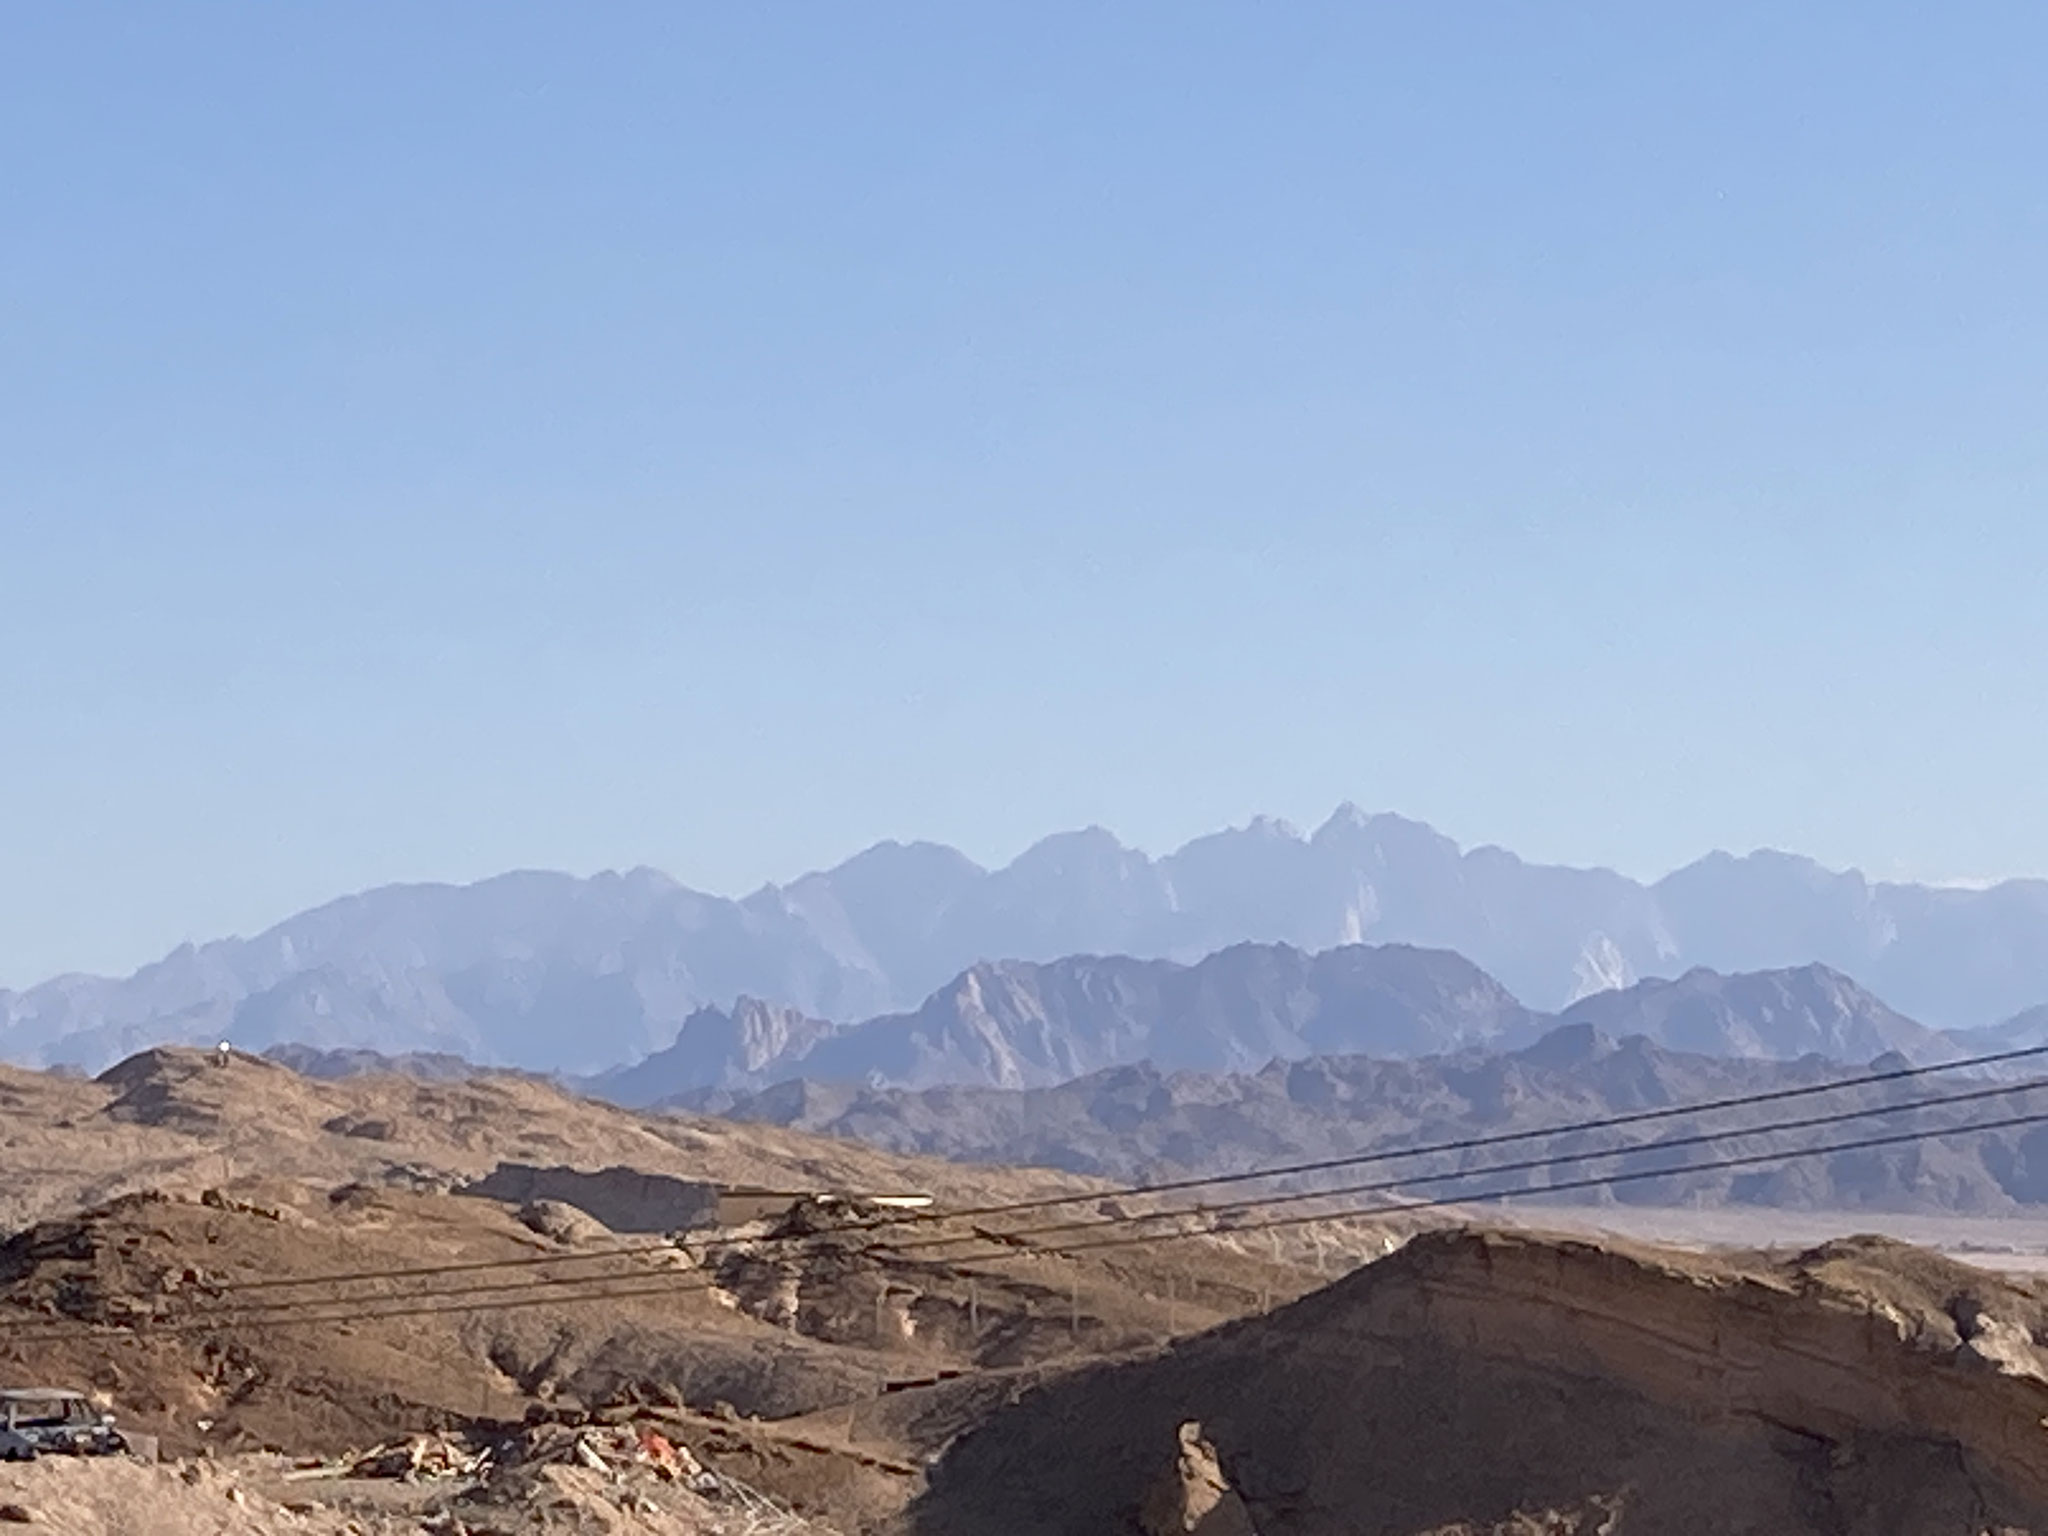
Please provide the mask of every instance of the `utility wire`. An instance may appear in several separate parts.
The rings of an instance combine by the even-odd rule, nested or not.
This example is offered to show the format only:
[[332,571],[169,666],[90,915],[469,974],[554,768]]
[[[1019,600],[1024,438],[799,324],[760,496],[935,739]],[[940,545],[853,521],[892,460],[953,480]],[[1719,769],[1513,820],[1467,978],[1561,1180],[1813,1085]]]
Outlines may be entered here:
[[[1958,1126],[1926,1127],[1804,1148],[1784,1149],[1581,1177],[1535,1186],[1517,1184],[1417,1200],[1292,1215],[1213,1228],[1146,1233],[1046,1247],[1000,1247],[1005,1233],[984,1237],[1000,1251],[961,1261],[981,1266],[1027,1258],[1056,1258],[1081,1253],[1195,1238],[1209,1238],[1330,1221],[1405,1214],[1483,1202],[1531,1197],[1779,1162],[1798,1161],[1848,1152],[2048,1123],[2048,1111]],[[525,1295],[539,1283],[499,1282],[461,1291],[354,1299],[355,1311],[323,1314],[318,1307],[344,1305],[343,1301],[267,1305],[284,1315],[272,1317],[249,1309],[140,1325],[112,1336],[127,1341],[225,1329],[331,1325],[653,1296],[673,1297],[714,1288],[715,1282],[699,1279],[688,1285],[669,1283],[542,1297]],[[1291,1196],[1171,1213],[1208,1218],[1292,1202]],[[1629,1152],[1669,1149],[1675,1142],[1568,1155],[1545,1161],[1560,1167]],[[70,1331],[40,1335],[13,1330],[6,1337],[10,1343],[77,1342],[82,1334]],[[1130,1226],[1151,1217],[1108,1217],[1089,1225],[1093,1230]],[[619,1277],[557,1277],[552,1283],[600,1286]],[[510,1291],[511,1298],[489,1302],[458,1299]],[[893,1249],[879,1241],[851,1250],[855,1254]],[[1484,1168],[1446,1177],[1481,1177],[1504,1169]],[[1322,1191],[1308,1198],[1340,1198],[1350,1191]],[[1771,1126],[1731,1133],[1737,1135],[1770,1134]],[[105,1339],[107,1334],[86,1333],[82,1337]],[[1892,1113],[1915,1106],[1888,1106]]]
[[[1047,1197],[944,1212],[955,1219],[1008,1214],[1108,1199],[1173,1192],[1334,1170],[1385,1161],[1488,1148],[1559,1135],[1597,1131],[1814,1096],[1949,1072],[1975,1069],[2048,1055],[2048,1044],[1937,1063],[1889,1069],[1810,1084],[1627,1112],[1557,1125],[1451,1139],[1404,1148],[1345,1155],[1250,1170],[1145,1183],[1082,1195]],[[880,1217],[872,1225],[895,1225],[899,1222]],[[941,1219],[935,1212],[925,1219]]]
[[[1162,1220],[1192,1214],[1214,1215],[1242,1209],[1289,1205],[1321,1199],[1391,1192],[1416,1185],[1431,1185],[1459,1179],[1544,1169],[1602,1158],[1671,1150],[1736,1140],[1745,1136],[1773,1135],[2029,1093],[2048,1086],[2047,1078],[1925,1099],[1706,1132],[1660,1141],[1538,1157],[1509,1162],[1319,1190],[1295,1191],[1215,1206],[1199,1205],[1145,1213],[1128,1213],[1116,1219],[1137,1222]],[[1101,1218],[1015,1229],[992,1234],[1004,1240],[1024,1240],[1089,1230],[1104,1224]],[[889,1246],[902,1253],[977,1241],[980,1233],[895,1241]]]
[[[1233,1172],[1133,1184],[1062,1195],[960,1208],[877,1215],[833,1230],[842,1233],[1019,1214],[1076,1205],[1224,1186],[1521,1143],[1542,1138],[1580,1134],[1822,1095],[1942,1073],[1989,1067],[2048,1054],[2048,1044],[1925,1065],[1889,1069],[1810,1084],[1635,1111],[1572,1122]],[[681,1252],[697,1256],[730,1240],[713,1237],[624,1245],[589,1255],[532,1255],[496,1260],[469,1260],[437,1265],[255,1279],[228,1283],[222,1289],[237,1292],[416,1278],[584,1262],[638,1253]],[[807,1242],[811,1234],[786,1234],[753,1240],[762,1245]]]
[[[997,1233],[968,1233],[873,1243],[857,1251],[870,1251],[879,1247],[899,1254],[990,1241],[1017,1243],[1040,1237],[1064,1237],[1070,1233],[1089,1233],[1107,1227],[1176,1221],[1185,1217],[1213,1217],[1247,1210],[1367,1194],[1387,1194],[1411,1186],[1436,1184],[1584,1163],[1593,1159],[1708,1145],[1745,1137],[1758,1137],[1876,1118],[2023,1094],[2048,1084],[2043,1078],[2025,1083],[2005,1083],[1967,1092],[1862,1108],[1720,1130],[1643,1145],[1558,1153],[1470,1169],[1451,1169],[1440,1174],[1426,1174],[1320,1190],[1305,1190],[1212,1206],[1205,1204],[1122,1214],[1118,1217],[1059,1223]],[[429,1296],[467,1296],[517,1290],[521,1284],[515,1280],[500,1280],[477,1286],[412,1292],[412,1296],[328,1296],[319,1299],[303,1296],[220,1311],[230,1317],[260,1317],[269,1311],[314,1305],[343,1305],[353,1300],[363,1303]],[[607,1249],[598,1253],[566,1253],[548,1256],[537,1262],[566,1266],[575,1262],[593,1262],[654,1252],[675,1253],[674,1244],[626,1249]],[[561,1288],[578,1284],[595,1284],[634,1276],[605,1276],[601,1274],[559,1274],[525,1282],[540,1288]],[[824,1235],[837,1237],[863,1230],[857,1222],[825,1233],[800,1233],[779,1241],[815,1241]],[[374,1279],[383,1282],[413,1277],[405,1272],[361,1272],[350,1284]],[[779,1239],[755,1239],[760,1243]],[[454,1266],[433,1266],[445,1270]]]
[[2048,1111],[1957,1127],[1900,1132],[1811,1148],[1750,1154],[1675,1166],[1582,1177],[1541,1186],[1516,1186],[1357,1209],[1296,1215],[1214,1229],[1121,1238],[1026,1251],[1042,1255],[1066,1255],[1141,1244],[1170,1237],[1206,1237],[1269,1230],[1330,1220],[1411,1213],[1499,1200],[1534,1197],[1703,1172],[1712,1172],[1782,1161],[1800,1160],[1959,1135],[1979,1134],[2002,1129],[2048,1124]]
[[[1018,1229],[896,1240],[881,1237],[844,1252],[902,1254],[970,1244],[1014,1244],[1119,1226],[1147,1224],[1193,1217],[1210,1218],[1324,1200],[1393,1193],[1404,1188],[1579,1165],[1604,1158],[1665,1152],[1759,1136],[1769,1136],[2023,1094],[2048,1087],[2048,1078],[1955,1094],[1697,1134],[1653,1143],[1549,1154],[1542,1157],[1326,1189],[1290,1192],[1217,1205],[1184,1206]],[[289,1301],[236,1309],[230,1316],[256,1316],[271,1308],[413,1298],[334,1297],[312,1302]],[[468,1296],[518,1289],[519,1281],[496,1281],[481,1286],[416,1294]],[[601,1282],[614,1276],[551,1276],[529,1283],[551,1287]],[[807,1241],[838,1237],[862,1229],[853,1225],[801,1236]],[[1410,1202],[1395,1209],[1413,1209]]]

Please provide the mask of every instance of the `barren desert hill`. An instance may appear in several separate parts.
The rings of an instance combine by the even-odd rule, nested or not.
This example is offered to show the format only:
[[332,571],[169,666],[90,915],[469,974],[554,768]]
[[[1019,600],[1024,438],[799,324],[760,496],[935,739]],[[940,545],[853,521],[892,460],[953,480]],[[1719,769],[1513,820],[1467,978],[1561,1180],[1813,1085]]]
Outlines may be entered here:
[[432,1187],[479,1178],[503,1161],[600,1169],[614,1164],[679,1178],[792,1190],[913,1190],[972,1204],[1087,1188],[1086,1183],[1049,1171],[1012,1172],[881,1153],[851,1142],[694,1116],[632,1113],[578,1098],[535,1078],[499,1073],[443,1082],[380,1074],[321,1082],[260,1058],[235,1054],[224,1068],[212,1052],[163,1047],[138,1055],[92,1080],[0,1066],[0,1155],[13,1176],[0,1183],[0,1233],[143,1189],[189,1195],[249,1176],[309,1182],[322,1190],[354,1180]]
[[2042,1348],[2048,1309],[2037,1292],[1882,1238],[1841,1241],[1791,1257],[1686,1255],[1633,1245],[1468,1229],[1433,1232],[1286,1308],[1179,1341],[1142,1360],[1106,1362],[1053,1383],[964,1437],[940,1463],[909,1521],[918,1536],[1002,1530],[1014,1536],[1064,1536],[1108,1530],[1250,1530],[1262,1536],[1434,1536],[1450,1533],[1565,1532],[1927,1536],[2048,1530],[2048,1355]]
[[[1067,1258],[992,1244],[943,1219],[917,1229],[936,1249],[879,1241],[845,1207],[796,1198],[798,1192],[918,1191],[953,1209],[1095,1190],[1087,1180],[897,1157],[787,1131],[613,1110],[516,1076],[441,1083],[369,1076],[322,1084],[260,1060],[164,1050],[133,1059],[95,1081],[12,1071],[0,1080],[0,1133],[11,1171],[0,1260],[0,1381],[85,1386],[178,1456],[327,1455],[441,1430],[489,1437],[534,1415],[640,1408],[659,1412],[724,1474],[854,1532],[900,1508],[926,1457],[994,1404],[1089,1357],[1129,1352],[1304,1293],[1322,1277],[1278,1247],[1204,1238]],[[460,1193],[506,1163],[781,1190],[760,1219],[733,1218],[672,1243],[652,1231],[617,1232],[565,1202]],[[1333,1238],[1351,1262],[1388,1244],[1384,1225],[1349,1222]]]

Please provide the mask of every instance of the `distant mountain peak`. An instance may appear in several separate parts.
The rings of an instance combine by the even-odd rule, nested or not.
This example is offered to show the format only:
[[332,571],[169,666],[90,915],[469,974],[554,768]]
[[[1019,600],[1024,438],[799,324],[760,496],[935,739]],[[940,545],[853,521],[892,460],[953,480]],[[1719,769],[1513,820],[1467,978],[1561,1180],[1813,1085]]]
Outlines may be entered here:
[[1367,812],[1354,802],[1346,801],[1339,805],[1311,836],[1310,843],[1338,844],[1357,839],[1390,838],[1420,838],[1455,849],[1456,845],[1428,824],[1385,811]]
[[1922,1062],[1950,1059],[1961,1053],[1948,1038],[1895,1010],[1843,973],[1818,963],[1753,973],[1725,974],[1697,965],[1675,979],[1649,978],[1624,989],[1588,996],[1564,1012],[1566,1022],[1591,1024],[1614,1036],[1639,1031],[1671,1048],[1712,1055],[1788,1059],[1814,1054],[1837,1060],[1864,1062],[1893,1051]]
[[846,859],[827,873],[836,875],[882,869],[938,869],[961,873],[986,874],[984,868],[951,846],[925,840],[903,841],[885,838]]
[[1369,824],[1371,817],[1355,802],[1346,799],[1337,806],[1326,820],[1317,830],[1318,834],[1362,829]]
[[1303,840],[1300,830],[1286,819],[1264,815],[1254,815],[1243,830],[1250,835],[1297,843]]
[[1082,828],[1051,834],[1034,842],[1020,854],[1010,867],[1014,868],[1019,864],[1080,854],[1096,856],[1120,857],[1136,851],[1127,848],[1113,832],[1097,823]]

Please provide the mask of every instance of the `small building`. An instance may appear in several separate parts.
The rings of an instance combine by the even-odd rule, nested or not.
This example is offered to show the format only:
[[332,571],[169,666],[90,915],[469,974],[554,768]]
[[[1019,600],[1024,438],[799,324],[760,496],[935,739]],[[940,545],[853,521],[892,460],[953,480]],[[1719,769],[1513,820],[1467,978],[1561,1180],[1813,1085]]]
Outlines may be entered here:
[[934,1203],[931,1195],[910,1193],[890,1194],[809,1190],[777,1190],[745,1186],[732,1186],[721,1188],[718,1207],[718,1226],[732,1227],[779,1216],[801,1203],[829,1206],[840,1204],[906,1211],[928,1208]]

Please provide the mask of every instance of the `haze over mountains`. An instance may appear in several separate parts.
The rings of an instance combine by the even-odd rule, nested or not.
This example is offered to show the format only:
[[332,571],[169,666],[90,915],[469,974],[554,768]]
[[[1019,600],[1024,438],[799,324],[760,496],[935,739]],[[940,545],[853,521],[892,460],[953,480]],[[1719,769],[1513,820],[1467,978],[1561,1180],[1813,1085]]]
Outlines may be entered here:
[[1239,944],[1186,967],[1174,961],[1081,955],[1048,962],[978,962],[912,1011],[836,1028],[744,999],[732,1011],[704,1010],[687,1021],[675,1044],[628,1069],[596,1078],[592,1090],[617,1102],[642,1106],[700,1088],[757,1087],[795,1077],[919,1087],[951,1083],[1017,1088],[1052,1085],[1112,1065],[1147,1059],[1168,1069],[1237,1070],[1320,1052],[1365,1051],[1401,1056],[1464,1046],[1524,1041],[1543,1020],[1457,954],[1398,946],[1347,945],[1312,956],[1286,945]]
[[1345,945],[1312,956],[1286,945],[1240,944],[1191,965],[1115,956],[977,964],[914,1010],[838,1027],[745,999],[732,1010],[705,1009],[690,1017],[672,1047],[586,1084],[598,1096],[633,1107],[678,1100],[702,1107],[704,1090],[760,1088],[793,1079],[917,1088],[959,1084],[1014,1089],[1050,1087],[1095,1071],[1142,1061],[1164,1071],[1247,1072],[1271,1062],[1343,1054],[1402,1059],[1457,1051],[1518,1049],[1562,1021],[1718,1056],[1774,1060],[1813,1056],[1860,1062],[1894,1051],[1916,1061],[1947,1060],[1960,1053],[1956,1041],[1900,1015],[1847,978],[1820,966],[1728,977],[1703,970],[1588,997],[1559,1017],[1528,1010],[1484,972],[1454,953],[1403,946]]
[[[478,1062],[590,1074],[666,1049],[694,1014],[701,1030],[726,1029],[742,1078],[799,1045],[831,1056],[837,1032],[818,1023],[903,1015],[980,962],[1096,955],[1189,961],[1250,941],[1314,952],[1364,942],[1456,951],[1505,990],[1499,1029],[1514,1009],[1552,1013],[1600,991],[1705,966],[1727,974],[1825,964],[1935,1030],[1995,1025],[2048,999],[2048,881],[2012,881],[1982,891],[1872,882],[1786,854],[1713,855],[1648,886],[1610,871],[1528,864],[1500,848],[1461,849],[1423,824],[1345,807],[1310,836],[1268,819],[1211,835],[1155,860],[1097,829],[1051,836],[997,871],[937,845],[883,843],[834,868],[736,900],[697,893],[650,869],[592,877],[517,872],[469,886],[390,886],[296,915],[260,936],[185,947],[126,979],[67,977],[0,998],[0,1056],[23,1063],[98,1066],[161,1041],[457,1053]],[[1044,1066],[1089,1070],[1090,1058],[1046,1041]]]

